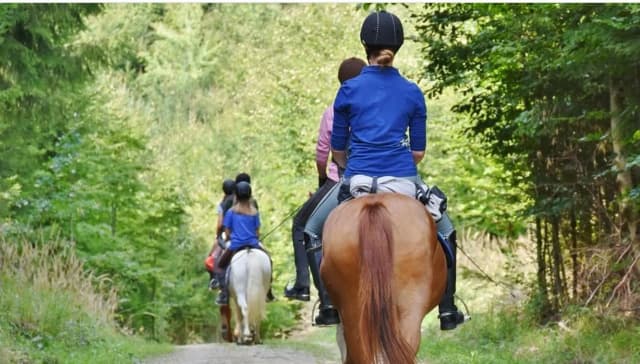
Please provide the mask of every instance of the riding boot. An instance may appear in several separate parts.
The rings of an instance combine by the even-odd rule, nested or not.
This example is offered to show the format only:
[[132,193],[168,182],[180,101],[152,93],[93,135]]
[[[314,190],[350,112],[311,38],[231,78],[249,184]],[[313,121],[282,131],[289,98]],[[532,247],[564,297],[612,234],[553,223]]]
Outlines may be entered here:
[[441,330],[450,330],[455,329],[458,325],[463,323],[467,319],[463,313],[459,311],[454,302],[454,296],[456,289],[456,250],[457,246],[456,241],[456,233],[455,229],[444,241],[449,244],[449,247],[452,254],[451,264],[447,267],[447,282],[444,294],[439,304],[439,312],[440,326]]
[[208,271],[210,278],[208,286],[208,289],[211,290],[218,288],[219,288],[219,281],[217,278],[215,273],[210,271]]
[[320,301],[319,314],[315,318],[315,325],[334,325],[340,322],[338,313],[331,302],[327,291],[321,279],[319,269],[322,256],[322,242],[320,237],[314,236],[313,237],[305,233],[305,249],[306,249],[309,266],[313,279],[315,285],[318,291]]
[[214,272],[213,275],[213,282],[212,287],[213,289],[217,288],[221,288],[220,287],[222,283],[220,282],[224,281],[225,277],[224,276],[224,272]]
[[228,300],[228,294],[229,296],[228,289],[227,275],[228,267],[225,271],[225,273],[224,277],[219,283],[220,291],[216,299],[215,303],[222,306],[224,305],[228,305],[229,301]]

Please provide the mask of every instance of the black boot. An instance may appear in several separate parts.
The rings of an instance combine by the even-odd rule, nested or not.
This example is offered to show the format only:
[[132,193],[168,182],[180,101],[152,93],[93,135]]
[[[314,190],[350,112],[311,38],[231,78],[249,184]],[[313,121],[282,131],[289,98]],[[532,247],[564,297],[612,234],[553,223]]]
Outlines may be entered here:
[[228,290],[226,286],[226,285],[220,287],[220,292],[219,292],[215,302],[217,302],[215,303],[222,306],[224,305],[228,305]]
[[292,238],[294,254],[294,259],[296,270],[296,276],[295,283],[291,286],[284,287],[284,296],[290,299],[294,299],[302,301],[310,301],[310,283],[309,268],[304,239],[304,226],[309,213],[313,210],[310,209],[310,200],[308,200],[294,217],[292,227]]
[[295,286],[291,286],[285,287],[284,292],[284,296],[290,299],[294,299],[302,301],[310,301],[310,291],[308,287],[298,287],[294,285]]
[[340,322],[338,313],[331,303],[328,293],[325,288],[321,279],[319,269],[322,256],[322,243],[320,237],[311,237],[305,233],[305,248],[307,252],[307,256],[310,270],[313,278],[314,283],[318,291],[320,301],[319,314],[315,318],[315,325],[335,325]]
[[210,281],[209,279],[208,289],[211,290],[219,288],[219,281],[216,276],[214,272],[209,271]]
[[209,288],[211,290],[220,288],[222,284],[221,282],[224,280],[224,271],[223,273],[217,272],[213,272],[215,273],[211,273],[211,278]]
[[223,306],[224,305],[228,305],[228,289],[227,274],[228,268],[227,268],[219,283],[220,292],[219,292],[215,302],[219,305]]
[[467,319],[463,313],[459,311],[454,302],[454,296],[456,288],[456,233],[454,230],[447,240],[446,238],[444,242],[449,244],[450,249],[453,254],[451,264],[447,270],[447,282],[445,292],[439,304],[439,312],[440,326],[441,330],[450,330],[454,329],[459,325],[465,322]]

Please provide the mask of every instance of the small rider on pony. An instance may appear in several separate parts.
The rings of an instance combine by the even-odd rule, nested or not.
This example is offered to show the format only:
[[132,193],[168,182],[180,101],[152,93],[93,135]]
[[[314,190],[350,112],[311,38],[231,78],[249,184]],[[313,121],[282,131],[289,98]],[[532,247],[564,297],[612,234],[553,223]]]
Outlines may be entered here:
[[[235,204],[225,213],[223,223],[225,231],[225,238],[229,243],[228,248],[221,254],[218,264],[220,268],[225,270],[225,278],[220,283],[220,292],[216,300],[217,305],[228,305],[228,287],[227,280],[229,268],[233,255],[242,249],[249,248],[259,249],[270,255],[262,245],[259,239],[259,230],[261,225],[259,212],[252,201],[252,194],[251,185],[245,181],[236,182],[235,195]],[[270,287],[266,300],[271,301],[274,299]]]

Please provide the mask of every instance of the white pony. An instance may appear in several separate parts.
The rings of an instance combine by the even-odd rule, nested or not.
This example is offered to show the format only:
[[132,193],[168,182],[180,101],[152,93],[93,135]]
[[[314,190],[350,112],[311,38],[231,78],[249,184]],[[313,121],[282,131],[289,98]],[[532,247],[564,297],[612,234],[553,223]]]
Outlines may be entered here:
[[269,256],[262,250],[250,248],[242,250],[234,255],[230,264],[229,279],[229,290],[232,309],[235,313],[235,321],[234,336],[238,344],[246,345],[254,343],[261,343],[260,334],[260,325],[265,313],[266,298],[271,282],[271,265]]

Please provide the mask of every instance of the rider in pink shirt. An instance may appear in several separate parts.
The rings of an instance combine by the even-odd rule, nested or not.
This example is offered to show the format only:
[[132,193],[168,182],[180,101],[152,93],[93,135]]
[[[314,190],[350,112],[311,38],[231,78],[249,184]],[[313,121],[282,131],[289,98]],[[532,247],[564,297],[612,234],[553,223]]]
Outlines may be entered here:
[[319,178],[319,184],[321,187],[324,182],[328,178],[335,182],[339,181],[338,168],[334,162],[330,162],[327,169],[327,160],[328,162],[331,146],[330,144],[331,140],[331,133],[333,125],[333,104],[326,109],[322,115],[316,148],[316,162]]
[[[337,165],[333,162],[329,162],[330,143],[333,125],[333,104],[324,111],[321,119],[316,148],[316,164],[318,175],[318,189],[302,206],[293,219],[292,230],[292,238],[296,271],[295,283],[291,286],[285,287],[284,295],[289,298],[304,301],[310,301],[310,277],[309,268],[317,270],[317,265],[310,267],[306,250],[304,229],[308,219],[319,203],[327,197],[327,193],[336,185],[339,180]],[[364,60],[355,57],[344,60],[341,64],[338,71],[338,79],[341,84],[346,81],[359,75],[361,70],[367,65]],[[320,299],[326,305],[321,305],[321,309],[328,305],[329,300],[324,293]],[[314,282],[317,287],[323,283],[314,274]],[[319,324],[332,323],[322,319],[315,321]],[[325,291],[319,289],[319,293]]]

